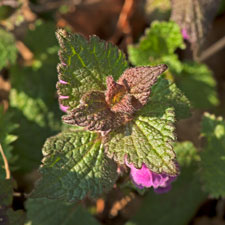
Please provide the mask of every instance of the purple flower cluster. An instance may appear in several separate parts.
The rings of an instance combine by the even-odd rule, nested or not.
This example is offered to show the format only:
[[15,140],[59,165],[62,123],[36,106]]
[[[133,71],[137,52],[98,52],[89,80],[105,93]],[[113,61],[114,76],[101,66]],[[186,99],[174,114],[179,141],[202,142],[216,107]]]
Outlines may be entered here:
[[171,184],[176,178],[176,176],[171,176],[164,174],[158,174],[154,172],[147,168],[145,164],[143,164],[141,169],[137,169],[132,165],[134,164],[128,164],[127,160],[126,163],[126,164],[130,169],[130,174],[131,178],[134,183],[138,188],[143,189],[144,187],[148,188],[153,187],[155,192],[160,194],[168,192],[171,188]]

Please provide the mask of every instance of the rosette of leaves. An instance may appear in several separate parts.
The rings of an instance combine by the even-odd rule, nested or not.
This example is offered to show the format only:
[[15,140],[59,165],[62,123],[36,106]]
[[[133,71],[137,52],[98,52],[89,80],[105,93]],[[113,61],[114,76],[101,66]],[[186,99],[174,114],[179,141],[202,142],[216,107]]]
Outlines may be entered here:
[[174,177],[179,173],[176,163],[176,156],[173,150],[173,144],[176,139],[174,132],[175,113],[182,113],[184,109],[188,109],[189,102],[176,86],[160,76],[168,67],[164,64],[154,66],[127,68],[127,62],[123,53],[116,47],[99,39],[95,36],[91,36],[88,40],[77,34],[71,34],[59,29],[56,34],[60,45],[59,57],[61,62],[58,66],[59,80],[57,84],[60,105],[65,107],[67,114],[61,118],[66,124],[75,125],[75,129],[65,131],[47,140],[43,148],[43,164],[41,168],[42,177],[31,196],[36,197],[46,197],[52,199],[60,199],[68,201],[82,200],[85,196],[95,197],[112,188],[117,178],[117,164],[125,164],[125,160],[140,169],[143,164],[156,173],[165,173]]

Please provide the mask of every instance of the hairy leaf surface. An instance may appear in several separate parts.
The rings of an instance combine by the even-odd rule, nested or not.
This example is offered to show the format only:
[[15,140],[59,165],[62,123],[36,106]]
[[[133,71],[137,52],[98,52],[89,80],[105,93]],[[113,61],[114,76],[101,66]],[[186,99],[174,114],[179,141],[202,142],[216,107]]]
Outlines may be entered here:
[[57,84],[58,92],[59,96],[68,96],[68,99],[60,99],[60,104],[65,106],[69,106],[69,110],[77,106],[82,95],[89,91],[98,90],[105,90],[105,82],[106,76],[112,75],[116,81],[122,73],[127,67],[127,63],[125,57],[121,51],[116,47],[111,44],[99,39],[97,36],[91,36],[87,41],[83,36],[76,34],[67,33],[61,29],[57,31],[57,37],[59,41],[60,47],[59,55],[61,63],[58,65],[59,81]]
[[96,197],[103,192],[109,190],[113,185],[117,178],[116,165],[113,161],[105,157],[103,150],[103,146],[100,138],[97,134],[85,131],[71,132],[61,133],[54,137],[48,139],[43,148],[44,159],[43,160],[43,165],[40,170],[43,176],[37,185],[35,190],[32,195],[32,197],[46,197],[52,199],[61,199],[67,201],[74,201],[83,199],[85,196]]

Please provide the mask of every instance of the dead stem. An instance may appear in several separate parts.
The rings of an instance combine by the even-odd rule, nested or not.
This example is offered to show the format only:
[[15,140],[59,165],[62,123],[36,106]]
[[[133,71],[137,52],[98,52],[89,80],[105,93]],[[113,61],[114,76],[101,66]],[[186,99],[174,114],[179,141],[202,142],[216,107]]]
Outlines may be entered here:
[[10,179],[10,171],[8,162],[3,150],[1,143],[0,146],[0,152],[2,156],[4,163],[6,174],[6,179]]

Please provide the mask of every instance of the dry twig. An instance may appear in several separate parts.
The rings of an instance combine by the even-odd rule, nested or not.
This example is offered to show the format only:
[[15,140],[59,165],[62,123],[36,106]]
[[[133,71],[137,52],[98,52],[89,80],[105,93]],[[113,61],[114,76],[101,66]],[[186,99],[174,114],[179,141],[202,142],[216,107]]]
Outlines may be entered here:
[[2,147],[0,143],[0,152],[2,156],[4,163],[6,174],[6,179],[10,179],[11,176],[10,173],[9,165],[7,159],[5,155]]
[[124,4],[119,17],[117,24],[117,29],[115,33],[111,39],[115,44],[121,36],[123,34],[125,34],[127,39],[127,42],[131,43],[132,42],[131,33],[131,29],[130,25],[129,20],[133,12],[135,1],[133,0],[125,0]]
[[213,44],[200,55],[199,60],[200,61],[204,61],[216,53],[221,50],[225,47],[225,36],[219,40],[215,43]]

